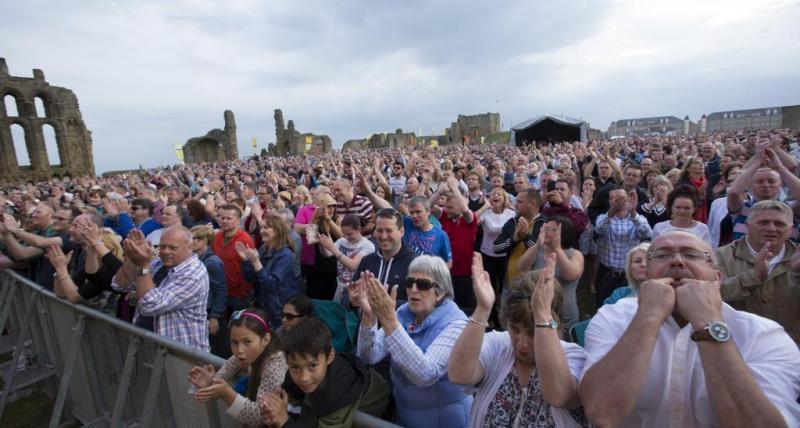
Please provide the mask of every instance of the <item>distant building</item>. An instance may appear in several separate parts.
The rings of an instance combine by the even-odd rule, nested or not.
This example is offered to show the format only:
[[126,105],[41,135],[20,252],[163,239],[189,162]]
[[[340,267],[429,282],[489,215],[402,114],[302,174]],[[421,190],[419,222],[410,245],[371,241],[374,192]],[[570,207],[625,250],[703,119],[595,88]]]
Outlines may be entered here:
[[480,141],[482,137],[487,137],[492,134],[500,132],[501,125],[499,113],[486,113],[475,115],[458,115],[457,120],[451,124],[451,126],[444,131],[447,136],[450,143],[458,143],[463,141],[468,136],[471,141]]
[[651,136],[663,136],[686,135],[695,133],[700,129],[697,125],[689,120],[688,115],[683,119],[673,116],[662,116],[658,117],[654,117],[627,119],[623,119],[611,122],[608,131],[608,137],[621,136],[638,136],[642,137]]
[[789,128],[796,129],[800,127],[800,105],[793,106],[771,107],[752,109],[724,111],[711,113],[707,115],[703,115],[699,123],[700,132],[707,133],[726,131]]

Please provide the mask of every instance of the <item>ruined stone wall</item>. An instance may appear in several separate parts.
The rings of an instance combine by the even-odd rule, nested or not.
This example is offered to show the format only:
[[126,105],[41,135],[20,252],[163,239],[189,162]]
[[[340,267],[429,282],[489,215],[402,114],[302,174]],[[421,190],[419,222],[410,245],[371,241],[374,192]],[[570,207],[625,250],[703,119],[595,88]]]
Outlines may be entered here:
[[233,113],[229,110],[225,110],[224,115],[225,125],[224,129],[213,129],[204,136],[189,139],[183,147],[184,161],[188,163],[213,162],[227,160],[234,160],[238,159],[238,151],[235,119]]
[[[276,129],[276,136],[275,143],[269,146],[270,153],[274,155],[295,155],[305,153],[326,153],[332,151],[332,142],[329,136],[310,133],[302,133],[296,130],[293,120],[289,120],[285,126],[282,110],[278,109],[274,111],[274,117]],[[310,147],[306,147],[306,141],[310,138],[311,143]]]
[[487,137],[492,134],[500,132],[501,125],[499,113],[487,113],[475,115],[459,115],[457,118],[446,131],[448,138],[451,143],[456,143],[461,142],[465,135],[469,135],[472,140],[480,140],[480,137]]
[[[95,175],[92,147],[91,133],[86,127],[82,117],[76,95],[67,88],[52,86],[45,80],[44,73],[37,69],[33,69],[33,78],[10,76],[5,58],[0,58],[0,122],[0,183],[10,184],[47,179],[53,177]],[[48,126],[52,127],[55,138],[59,163],[50,165],[43,129]],[[24,132],[24,141],[14,141],[11,130],[17,124]],[[23,152],[27,152],[27,159],[18,159],[15,149],[15,144]],[[42,107],[37,112],[36,103],[38,98]],[[6,108],[6,101],[17,110]]]

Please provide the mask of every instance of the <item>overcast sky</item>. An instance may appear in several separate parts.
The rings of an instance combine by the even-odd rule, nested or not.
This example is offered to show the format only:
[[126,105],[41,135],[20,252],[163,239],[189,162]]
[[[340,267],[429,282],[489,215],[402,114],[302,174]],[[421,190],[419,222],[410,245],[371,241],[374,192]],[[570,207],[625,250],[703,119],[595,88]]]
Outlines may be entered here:
[[32,68],[41,68],[50,84],[67,87],[76,92],[87,127],[92,131],[97,172],[175,163],[173,145],[223,126],[223,110],[232,109],[237,119],[240,156],[252,153],[250,138],[257,137],[259,150],[274,140],[273,109],[282,108],[286,120],[293,119],[299,131],[331,135],[336,148],[349,139],[397,129],[440,133],[460,114],[499,112],[505,128],[541,113],[564,114],[588,120],[591,126],[605,130],[614,119],[664,115],[689,116],[695,121],[704,113],[724,110],[800,104],[800,1],[745,0],[644,2],[634,1],[361,1],[306,1],[210,0],[156,1],[95,0],[57,1],[26,0],[4,2],[0,30],[0,57],[5,57],[12,75],[31,76]]

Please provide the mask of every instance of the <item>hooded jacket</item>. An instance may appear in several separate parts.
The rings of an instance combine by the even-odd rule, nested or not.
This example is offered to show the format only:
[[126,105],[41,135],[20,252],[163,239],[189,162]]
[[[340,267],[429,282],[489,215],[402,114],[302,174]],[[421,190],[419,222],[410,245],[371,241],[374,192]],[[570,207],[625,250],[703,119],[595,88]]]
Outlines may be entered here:
[[387,382],[373,370],[369,368],[353,354],[336,354],[334,360],[328,367],[324,380],[312,394],[306,394],[297,387],[287,371],[282,388],[287,392],[291,404],[301,406],[301,414],[295,418],[291,417],[283,427],[344,427],[352,425],[356,411],[360,411],[379,417],[384,413],[389,402],[390,390]]
[[416,256],[411,248],[403,244],[397,254],[390,258],[385,258],[382,254],[380,247],[376,246],[376,252],[363,257],[356,270],[353,278],[359,278],[362,272],[367,271],[372,272],[381,283],[391,286],[399,286],[397,293],[398,306],[403,301],[407,301],[407,294],[405,288],[401,286],[408,273],[408,268],[411,262]]

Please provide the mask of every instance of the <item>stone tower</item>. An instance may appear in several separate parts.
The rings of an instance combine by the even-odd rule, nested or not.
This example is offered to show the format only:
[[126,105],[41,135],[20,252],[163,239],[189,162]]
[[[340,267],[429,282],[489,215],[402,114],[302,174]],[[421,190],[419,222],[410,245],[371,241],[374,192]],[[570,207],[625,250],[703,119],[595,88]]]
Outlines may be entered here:
[[[93,160],[91,133],[86,127],[82,117],[76,95],[67,88],[52,86],[46,81],[42,70],[34,69],[32,78],[11,76],[4,58],[0,58],[0,92],[3,102],[0,102],[0,183],[19,183],[29,180],[40,180],[68,175],[73,177],[89,175],[95,176]],[[54,165],[49,162],[43,129],[51,126],[54,134],[59,163]],[[24,134],[24,141],[14,141],[11,130],[12,126],[19,126]],[[19,149],[24,147],[28,158],[18,159],[15,145]],[[37,102],[41,108],[37,112]]]
[[207,132],[206,135],[189,139],[183,147],[184,160],[187,163],[212,162],[226,160],[234,160],[238,159],[238,150],[235,119],[232,111],[226,110],[224,113],[224,129],[213,129]]

